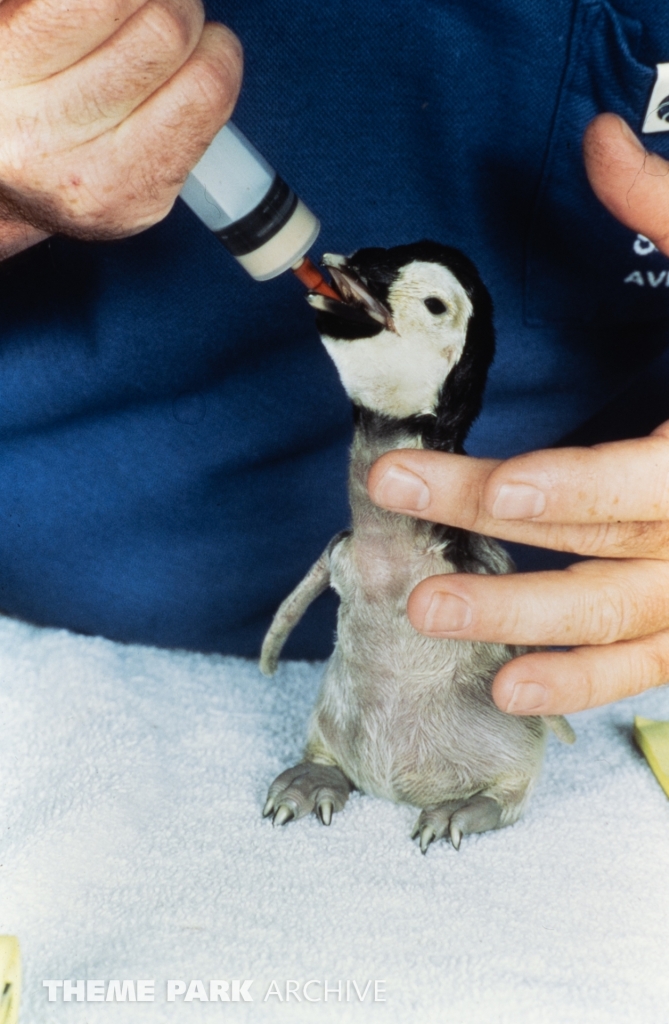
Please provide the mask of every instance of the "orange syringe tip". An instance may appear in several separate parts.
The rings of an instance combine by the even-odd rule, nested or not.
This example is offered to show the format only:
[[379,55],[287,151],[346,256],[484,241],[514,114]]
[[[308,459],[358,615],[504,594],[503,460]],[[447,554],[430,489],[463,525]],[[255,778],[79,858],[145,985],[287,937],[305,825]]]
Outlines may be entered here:
[[327,282],[323,275],[307,256],[300,263],[292,268],[295,274],[308,290],[338,300],[341,298],[338,294]]

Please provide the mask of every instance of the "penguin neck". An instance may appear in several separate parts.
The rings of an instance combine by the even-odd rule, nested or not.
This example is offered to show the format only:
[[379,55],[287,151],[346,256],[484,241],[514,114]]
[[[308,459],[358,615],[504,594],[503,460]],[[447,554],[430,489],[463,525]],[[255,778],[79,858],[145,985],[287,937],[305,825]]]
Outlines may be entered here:
[[422,448],[460,454],[464,453],[463,444],[473,417],[458,404],[441,399],[434,414],[417,414],[401,419],[392,417],[357,404],[353,406],[356,433],[364,435],[369,446],[379,450],[379,454],[397,448]]
[[394,423],[385,417],[376,421],[367,418],[363,424],[358,416],[350,455],[349,490],[353,528],[357,536],[367,533],[388,532],[389,525],[392,531],[415,534],[431,530],[432,524],[382,509],[372,502],[367,491],[367,479],[371,468],[375,461],[388,451],[405,448],[419,449],[424,447],[421,431],[408,429],[400,420]]

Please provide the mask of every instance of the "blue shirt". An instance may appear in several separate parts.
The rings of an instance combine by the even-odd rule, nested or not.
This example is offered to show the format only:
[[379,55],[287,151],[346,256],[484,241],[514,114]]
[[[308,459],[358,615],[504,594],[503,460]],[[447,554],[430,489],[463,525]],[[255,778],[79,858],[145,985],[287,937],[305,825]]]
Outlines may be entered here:
[[[266,284],[253,283],[180,201],[165,221],[140,236],[116,243],[86,244],[57,237],[0,265],[0,609],[32,621],[128,641],[255,655],[273,610],[348,518],[345,481],[351,410],[318,337],[301,286],[289,275]],[[495,302],[498,348],[480,418],[467,445],[472,454],[502,456],[569,438],[585,442],[646,432],[668,415],[669,261],[612,219],[589,192],[579,145],[585,125],[600,110],[618,111],[640,132],[658,61],[669,61],[669,23],[654,0],[626,0],[615,8],[600,0],[422,0],[324,0],[317,5],[284,0],[210,0],[207,14],[232,26],[246,46],[246,78],[235,121],[323,221],[317,251],[349,252],[361,246],[399,244],[427,237],[462,248],[477,264]],[[290,657],[327,655],[334,627],[334,600],[327,595],[314,605],[286,648]],[[646,137],[645,142],[669,156],[669,133]]]

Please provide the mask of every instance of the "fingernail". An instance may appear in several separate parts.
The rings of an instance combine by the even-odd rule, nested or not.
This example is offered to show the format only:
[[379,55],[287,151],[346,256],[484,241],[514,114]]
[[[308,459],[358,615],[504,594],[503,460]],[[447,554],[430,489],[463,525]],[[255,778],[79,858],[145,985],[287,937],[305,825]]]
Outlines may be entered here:
[[373,499],[376,503],[390,509],[407,509],[417,511],[421,511],[427,508],[430,502],[430,493],[428,487],[421,478],[405,469],[391,466],[378,481],[374,490]]
[[547,692],[546,688],[541,684],[533,682],[526,682],[522,683],[516,683],[513,689],[510,700],[505,710],[509,713],[528,712],[538,710],[544,706],[546,702]]
[[492,512],[495,518],[504,520],[525,519],[538,516],[545,510],[546,504],[545,496],[542,491],[532,486],[523,484],[507,484],[500,487],[493,505]]
[[451,594],[438,593],[433,596],[426,612],[422,628],[427,632],[456,632],[469,626],[472,620],[472,611],[467,602],[458,596]]

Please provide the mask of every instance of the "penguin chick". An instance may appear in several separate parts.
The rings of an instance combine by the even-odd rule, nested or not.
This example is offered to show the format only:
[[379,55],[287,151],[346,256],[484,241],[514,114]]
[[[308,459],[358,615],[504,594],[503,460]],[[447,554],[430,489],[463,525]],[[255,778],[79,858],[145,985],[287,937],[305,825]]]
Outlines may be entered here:
[[362,249],[350,257],[324,256],[340,299],[310,293],[308,299],[317,312],[317,328],[353,404],[355,426],[349,481],[352,527],[334,538],[303,580],[281,605],[263,643],[260,666],[264,674],[273,675],[284,642],[311,602],[330,584],[339,596],[337,639],[309,725],[303,762],[283,772],[270,787],[263,813],[279,825],[315,811],[324,825],[343,808],[352,788],[421,808],[412,836],[424,853],[431,842],[446,836],[457,850],[463,835],[503,827],[518,820],[539,775],[548,725],[566,742],[573,742],[573,732],[564,718],[514,717],[498,710],[491,698],[492,679],[504,663],[527,650],[521,647],[425,637],[412,627],[405,611],[410,592],[425,577],[451,572],[508,573],[515,568],[503,548],[490,538],[379,509],[369,499],[365,484],[371,466],[386,450],[415,447],[462,453],[466,435],[480,408],[487,372],[494,353],[492,303],[474,265],[456,249],[427,241],[388,249]]

